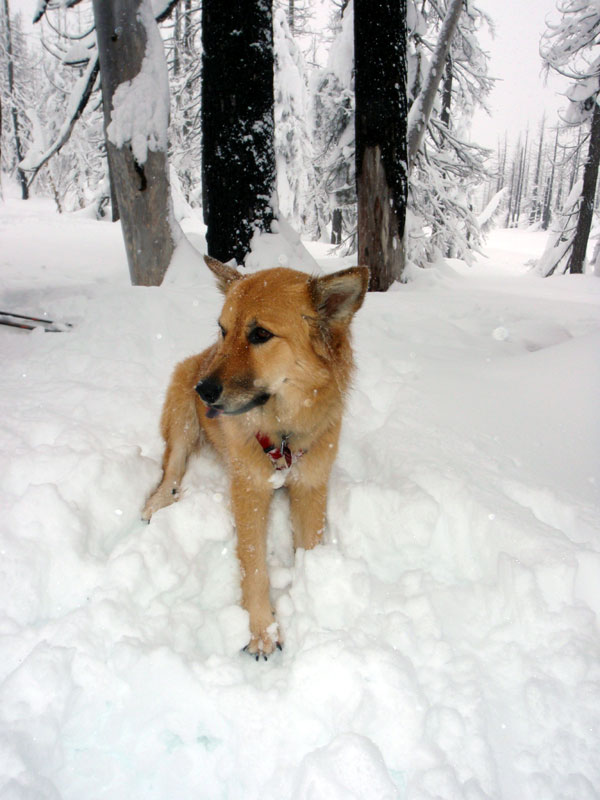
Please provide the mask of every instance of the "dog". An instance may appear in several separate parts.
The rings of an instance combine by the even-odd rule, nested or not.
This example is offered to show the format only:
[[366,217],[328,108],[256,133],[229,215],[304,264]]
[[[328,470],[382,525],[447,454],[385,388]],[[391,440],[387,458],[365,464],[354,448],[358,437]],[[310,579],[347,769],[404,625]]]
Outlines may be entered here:
[[269,656],[283,642],[270,604],[266,543],[268,511],[275,488],[285,485],[288,491],[295,548],[311,549],[321,541],[325,526],[329,474],[336,455],[345,399],[354,366],[349,327],[355,312],[362,306],[370,275],[367,267],[354,267],[318,278],[287,268],[274,268],[247,275],[206,255],[205,260],[225,298],[219,321],[219,341],[198,355],[187,358],[175,367],[162,410],[161,430],[165,443],[162,480],[143,508],[142,517],[147,522],[156,511],[178,500],[189,455],[206,441],[222,456],[229,473],[231,501],[237,534],[237,553],[241,570],[242,605],[248,612],[251,637],[246,649],[257,658]]

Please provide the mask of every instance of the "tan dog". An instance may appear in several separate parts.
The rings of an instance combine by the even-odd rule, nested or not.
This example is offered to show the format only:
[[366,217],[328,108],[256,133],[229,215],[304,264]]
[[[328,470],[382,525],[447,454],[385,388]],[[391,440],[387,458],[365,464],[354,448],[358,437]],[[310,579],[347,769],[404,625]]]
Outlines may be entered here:
[[290,269],[276,268],[245,276],[208,256],[206,260],[226,297],[219,321],[221,337],[212,347],[179,363],[174,370],[161,417],[161,430],[166,443],[162,481],[146,503],[142,517],[149,521],[153,513],[178,499],[181,482],[190,453],[207,439],[222,456],[230,474],[232,504],[237,532],[237,552],[241,567],[242,604],[249,614],[251,640],[247,648],[252,654],[268,656],[281,641],[271,607],[266,559],[266,537],[269,508],[274,489],[285,484],[288,490],[295,548],[311,549],[321,540],[325,524],[328,480],[337,449],[345,396],[353,366],[349,332],[350,320],[362,304],[370,277],[367,268],[356,267],[318,278]]

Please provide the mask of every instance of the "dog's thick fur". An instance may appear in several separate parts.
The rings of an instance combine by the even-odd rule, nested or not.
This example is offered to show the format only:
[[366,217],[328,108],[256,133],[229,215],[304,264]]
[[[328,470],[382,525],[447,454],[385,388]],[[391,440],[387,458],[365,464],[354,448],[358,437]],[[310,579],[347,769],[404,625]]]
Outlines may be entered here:
[[[267,518],[277,476],[288,488],[295,548],[311,549],[320,541],[324,530],[329,473],[336,454],[345,396],[353,366],[349,332],[350,321],[363,302],[369,279],[368,269],[359,266],[316,279],[291,269],[277,268],[245,276],[208,256],[206,260],[226,297],[219,321],[220,339],[203,353],[183,360],[174,370],[162,413],[161,430],[166,443],[162,480],[147,502],[142,515],[148,522],[155,511],[177,500],[189,453],[208,440],[223,457],[231,479],[231,499],[237,532],[237,552],[241,567],[242,603],[249,613],[251,637],[248,649],[253,654],[269,655],[281,641],[270,604],[266,554]],[[292,467],[279,473],[255,436],[259,432],[278,448],[284,438],[295,457]]]

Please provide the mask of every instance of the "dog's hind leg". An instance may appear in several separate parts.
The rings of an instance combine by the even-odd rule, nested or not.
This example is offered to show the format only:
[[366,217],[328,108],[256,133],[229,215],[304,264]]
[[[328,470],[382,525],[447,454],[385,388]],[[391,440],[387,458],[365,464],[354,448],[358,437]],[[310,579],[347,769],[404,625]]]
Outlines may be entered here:
[[200,443],[203,436],[197,416],[194,388],[194,378],[197,373],[197,355],[177,365],[168,390],[161,417],[161,431],[166,444],[162,462],[163,474],[161,481],[146,503],[142,513],[142,519],[149,522],[153,514],[160,509],[178,500],[181,482],[191,453]]

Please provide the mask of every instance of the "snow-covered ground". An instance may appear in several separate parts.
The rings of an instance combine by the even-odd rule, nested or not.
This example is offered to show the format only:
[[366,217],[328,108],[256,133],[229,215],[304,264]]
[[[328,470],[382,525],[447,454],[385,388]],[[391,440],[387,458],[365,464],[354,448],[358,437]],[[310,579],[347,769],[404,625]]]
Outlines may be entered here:
[[[248,637],[246,614],[239,609],[239,579],[225,473],[213,455],[204,452],[191,464],[182,501],[158,513],[148,527],[139,521],[140,508],[159,475],[161,449],[157,418],[173,363],[205,347],[215,334],[220,300],[207,269],[198,275],[197,287],[175,283],[162,289],[130,288],[119,226],[75,215],[58,217],[44,201],[0,203],[0,309],[71,321],[68,333],[23,332],[1,326],[2,379],[0,388],[0,796],[4,800],[252,800],[432,799],[587,800],[600,797],[600,413],[600,280],[590,276],[540,279],[523,265],[543,251],[544,235],[515,231],[491,234],[486,259],[470,269],[454,261],[384,295],[369,295],[353,326],[358,368],[330,490],[327,542],[312,552],[292,554],[286,500],[278,496],[270,524],[270,575],[286,647],[264,664],[240,652]],[[341,265],[321,244],[309,249],[325,270]]]

